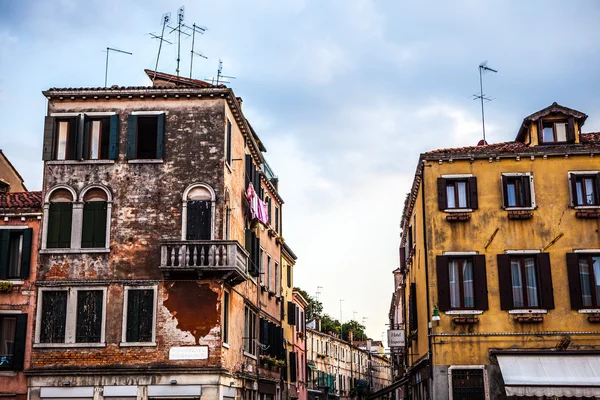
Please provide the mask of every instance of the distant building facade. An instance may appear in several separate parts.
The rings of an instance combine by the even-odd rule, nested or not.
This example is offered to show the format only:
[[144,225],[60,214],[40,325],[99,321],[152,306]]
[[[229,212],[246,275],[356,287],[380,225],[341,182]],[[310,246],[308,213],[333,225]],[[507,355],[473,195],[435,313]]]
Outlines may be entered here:
[[27,190],[24,184],[24,181],[20,174],[9,160],[2,150],[0,150],[0,193],[19,192],[26,192]]

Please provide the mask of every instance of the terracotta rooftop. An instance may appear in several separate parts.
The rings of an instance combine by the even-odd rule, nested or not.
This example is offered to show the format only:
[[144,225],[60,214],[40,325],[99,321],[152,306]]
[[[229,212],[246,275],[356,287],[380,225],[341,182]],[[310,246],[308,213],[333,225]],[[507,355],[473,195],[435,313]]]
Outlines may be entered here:
[[498,143],[474,146],[468,146],[456,148],[447,148],[435,150],[425,153],[425,156],[476,155],[492,155],[510,153],[520,154],[525,153],[535,153],[539,152],[541,148],[556,151],[562,151],[570,149],[600,149],[600,132],[592,133],[581,133],[581,144],[575,144],[555,145],[547,146],[535,146],[531,147],[524,143],[516,141]]
[[12,193],[0,194],[0,209],[22,209],[27,208],[42,209],[42,191],[33,191],[31,192],[14,192]]

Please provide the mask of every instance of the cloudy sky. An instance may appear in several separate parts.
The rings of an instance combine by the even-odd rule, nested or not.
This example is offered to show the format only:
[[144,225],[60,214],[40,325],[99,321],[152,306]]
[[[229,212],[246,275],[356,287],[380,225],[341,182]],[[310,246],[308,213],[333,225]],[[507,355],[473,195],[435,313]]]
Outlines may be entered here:
[[[326,312],[339,317],[342,302],[343,319],[365,320],[370,336],[379,340],[384,330],[393,286],[391,273],[398,265],[399,222],[404,198],[409,190],[419,153],[435,148],[476,144],[481,136],[480,105],[470,97],[479,90],[478,65],[485,60],[500,72],[484,76],[484,92],[495,99],[486,105],[488,142],[512,140],[525,116],[556,101],[591,115],[583,131],[600,131],[600,3],[596,1],[426,1],[299,0],[195,1],[186,4],[185,22],[208,27],[207,33],[196,40],[196,49],[209,57],[194,60],[194,77],[202,79],[216,75],[219,58],[224,61],[224,74],[237,77],[230,85],[244,100],[245,113],[267,146],[267,159],[280,178],[280,192],[286,201],[284,219],[285,239],[299,256],[295,283],[314,295],[319,285]],[[0,0],[0,147],[21,172],[30,191],[40,189],[42,131],[46,102],[40,92],[51,87],[103,86],[107,46],[133,52],[133,56],[111,53],[108,84],[148,85],[143,69],[154,67],[158,44],[148,33],[160,33],[162,13],[171,12],[174,17],[182,1],[66,0]],[[159,70],[175,74],[177,45],[163,47]],[[182,75],[189,76],[190,39],[182,41]]]

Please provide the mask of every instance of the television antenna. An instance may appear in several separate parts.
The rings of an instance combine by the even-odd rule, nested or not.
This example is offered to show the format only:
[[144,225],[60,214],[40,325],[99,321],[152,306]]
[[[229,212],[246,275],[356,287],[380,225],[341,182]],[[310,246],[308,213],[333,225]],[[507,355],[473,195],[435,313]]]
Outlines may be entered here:
[[323,288],[322,286],[317,286],[316,296],[316,300],[319,301],[319,296],[323,293],[319,290]]
[[494,100],[490,98],[483,93],[482,78],[483,74],[489,71],[495,73],[499,72],[494,69],[487,66],[487,60],[479,65],[480,91],[478,95],[476,94],[472,96],[474,100],[480,99],[481,103],[482,123],[483,135],[483,139],[484,145],[486,142],[485,126],[484,109],[484,101],[490,101]]
[[198,26],[194,23],[191,28],[192,32],[192,43],[191,50],[190,71],[190,79],[192,79],[193,63],[194,57],[195,55],[201,57],[205,59],[209,59],[207,57],[201,53],[196,52],[194,51],[195,37],[195,33],[204,34],[204,32],[208,29]]
[[187,28],[187,26],[183,24],[184,19],[185,7],[181,6],[178,10],[178,14],[177,19],[178,17],[177,27],[168,26],[172,29],[170,33],[177,31],[178,33],[178,44],[177,61],[176,74],[179,78],[180,67],[179,69],[180,64],[180,60],[181,36],[182,32],[185,35],[190,36],[188,32],[182,31],[182,28]]
[[219,58],[219,65],[216,80],[216,84],[215,82],[215,78],[210,78],[206,79],[208,80],[210,79],[212,84],[217,86],[220,84],[230,83],[229,81],[223,80],[223,78],[228,79],[236,79],[236,77],[232,76],[227,76],[222,74],[223,63]]
[[160,37],[152,33],[149,34],[155,39],[159,39],[159,46],[156,63],[155,67],[154,74],[152,81],[154,82],[155,79],[159,61],[162,45],[163,42],[168,42],[166,43],[171,44],[173,43],[165,39],[164,38],[164,34],[165,28],[170,21],[171,17],[171,12],[163,14],[162,19],[162,29]]
[[129,55],[132,55],[132,53],[114,48],[107,47],[106,50],[107,55],[106,56],[105,74],[105,78],[104,87],[107,87],[108,65],[109,65],[109,55],[110,51],[112,51],[117,52]]

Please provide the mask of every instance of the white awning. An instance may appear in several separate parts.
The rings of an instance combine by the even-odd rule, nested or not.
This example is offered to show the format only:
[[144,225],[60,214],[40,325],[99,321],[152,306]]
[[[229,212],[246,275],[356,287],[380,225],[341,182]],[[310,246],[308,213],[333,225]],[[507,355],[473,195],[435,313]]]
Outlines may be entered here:
[[530,396],[587,397],[600,396],[600,355],[577,355],[573,354],[565,355],[532,355],[522,354],[516,355],[498,354],[497,357],[503,377],[507,396]]

